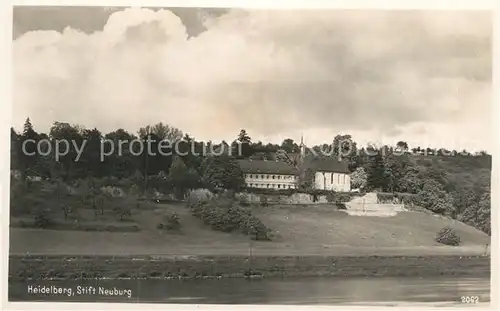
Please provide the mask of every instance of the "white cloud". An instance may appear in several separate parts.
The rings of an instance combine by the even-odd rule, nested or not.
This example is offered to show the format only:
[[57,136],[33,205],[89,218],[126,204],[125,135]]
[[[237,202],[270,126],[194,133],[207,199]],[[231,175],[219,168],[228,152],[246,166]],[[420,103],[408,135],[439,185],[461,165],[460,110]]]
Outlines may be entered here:
[[[148,123],[164,122],[178,127],[199,139],[233,139],[241,128],[246,128],[254,139],[293,137],[298,139],[301,132],[307,133],[308,141],[314,143],[330,141],[337,132],[352,133],[356,140],[374,140],[384,136],[392,143],[401,137],[410,142],[450,142],[461,136],[465,148],[474,147],[469,141],[479,141],[488,149],[491,81],[491,23],[489,14],[468,12],[426,12],[252,11],[234,10],[220,17],[200,16],[208,30],[188,40],[187,30],[180,19],[169,11],[154,11],[142,9],[128,9],[111,15],[103,31],[87,34],[68,28],[61,33],[50,31],[28,32],[14,41],[14,126],[19,127],[28,115],[38,128],[45,131],[56,120],[96,127],[105,132],[121,127],[133,131]],[[430,134],[406,130],[423,124],[440,128]]]

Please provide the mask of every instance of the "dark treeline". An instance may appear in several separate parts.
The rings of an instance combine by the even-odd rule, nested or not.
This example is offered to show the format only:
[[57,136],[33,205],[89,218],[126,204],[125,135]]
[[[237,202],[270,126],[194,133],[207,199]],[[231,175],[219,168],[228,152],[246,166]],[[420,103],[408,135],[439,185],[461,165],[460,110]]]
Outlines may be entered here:
[[[230,158],[206,157],[203,151],[227,148],[240,158],[289,160],[291,165],[298,165],[299,144],[291,139],[285,139],[281,145],[253,141],[245,130],[241,130],[233,142],[216,144],[212,142],[198,141],[178,129],[162,123],[141,128],[134,134],[121,129],[105,134],[96,129],[90,129],[61,122],[55,122],[48,133],[37,133],[28,118],[21,133],[11,129],[11,169],[20,173],[22,179],[34,176],[44,179],[56,179],[68,182],[89,178],[108,178],[137,180],[143,190],[158,186],[148,176],[169,176],[170,187],[182,191],[197,186],[209,188],[218,187],[237,189],[242,185],[241,172]],[[397,142],[395,146],[358,147],[350,135],[337,135],[331,142],[315,146],[308,150],[308,155],[333,156],[348,161],[351,172],[352,187],[385,192],[414,194],[419,205],[434,212],[459,219],[490,234],[490,186],[491,156],[484,152],[473,155],[465,150],[459,151],[422,147],[408,148],[407,142]],[[162,148],[164,152],[171,152],[167,155],[133,151],[137,149],[124,145],[120,155],[116,149],[119,141],[142,140],[145,144],[149,137],[151,150],[157,150],[160,140],[179,141],[178,148]],[[56,160],[54,152],[57,141],[70,141],[69,152]],[[116,141],[114,153],[105,148],[106,156],[101,161],[101,144],[104,139]],[[311,174],[303,174],[299,187],[308,188],[312,186]],[[39,144],[41,153],[36,152],[36,143],[42,140],[50,142],[50,146],[46,143]],[[26,144],[26,153],[22,151],[23,142],[31,139],[34,143]],[[85,145],[77,161],[79,150],[85,140]]]

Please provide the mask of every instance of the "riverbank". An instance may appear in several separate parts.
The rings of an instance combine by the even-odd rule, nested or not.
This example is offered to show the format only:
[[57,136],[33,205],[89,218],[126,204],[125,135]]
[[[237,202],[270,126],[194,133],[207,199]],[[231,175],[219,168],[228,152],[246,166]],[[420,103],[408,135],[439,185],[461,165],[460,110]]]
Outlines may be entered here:
[[353,256],[342,256],[73,256],[51,255],[47,256],[9,255],[9,280],[80,279],[106,278],[111,279],[163,279],[243,278],[328,276],[361,277],[384,276],[389,277],[418,276],[416,277],[433,276],[490,277],[490,257],[482,256]]

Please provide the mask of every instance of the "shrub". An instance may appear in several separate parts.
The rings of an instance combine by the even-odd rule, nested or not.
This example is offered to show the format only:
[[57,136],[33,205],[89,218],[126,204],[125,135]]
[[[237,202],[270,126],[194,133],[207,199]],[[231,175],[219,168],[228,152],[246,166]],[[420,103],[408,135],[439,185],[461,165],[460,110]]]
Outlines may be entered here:
[[125,206],[115,206],[113,209],[117,216],[119,216],[120,221],[124,221],[124,220],[129,218],[132,216],[130,208],[129,208]]
[[202,201],[206,201],[204,202],[211,200],[214,196],[212,192],[211,192],[207,189],[203,189],[199,188],[201,189],[194,189],[189,191],[187,196],[187,200],[189,204],[195,202]]
[[345,210],[347,209],[345,203],[337,203],[335,204],[337,208],[337,209],[341,210]]
[[351,200],[351,195],[348,193],[336,192],[330,191],[326,194],[326,198],[329,203],[334,203],[337,205],[348,202]]
[[254,216],[249,213],[241,222],[239,227],[244,234],[249,235],[252,240],[260,240],[264,241],[266,240],[270,240],[270,234],[271,230],[264,225],[261,220]]
[[17,216],[30,214],[34,211],[36,211],[42,208],[47,205],[47,199],[37,194],[27,193],[21,196],[11,197],[10,203],[11,205],[11,216]]
[[268,206],[269,204],[268,205],[268,200],[267,196],[264,195],[260,197],[260,202],[261,206]]
[[248,195],[243,193],[239,195],[239,204],[242,206],[248,206],[250,205],[248,197]]
[[417,205],[418,199],[417,195],[416,194],[406,193],[400,193],[396,192],[392,193],[387,193],[381,192],[377,193],[377,198],[379,203],[394,203],[408,205],[410,206]]
[[334,192],[332,192],[328,194],[327,193],[326,198],[327,202],[331,203],[335,203],[336,202],[338,197],[336,196]]
[[181,224],[179,218],[179,216],[175,213],[174,213],[170,215],[165,215],[162,223],[159,223],[157,226],[158,229],[164,229],[170,231],[175,231],[180,229]]
[[454,230],[449,227],[446,227],[442,229],[437,233],[435,240],[439,243],[452,246],[457,246],[461,244],[460,238],[454,231]]
[[377,192],[377,199],[379,203],[387,203],[392,202],[392,201],[396,196],[396,194],[394,193],[387,193]]
[[49,211],[45,210],[40,210],[39,212],[38,210],[34,217],[34,226],[37,228],[48,228],[52,226],[53,224],[53,222],[51,218],[50,219]]
[[207,201],[203,201],[191,202],[190,205],[192,215],[200,219],[206,224],[210,226],[216,231],[229,232],[238,230],[256,240],[269,240],[269,234],[270,230],[256,217],[252,214],[250,210],[240,206],[233,201],[226,198],[220,198]]

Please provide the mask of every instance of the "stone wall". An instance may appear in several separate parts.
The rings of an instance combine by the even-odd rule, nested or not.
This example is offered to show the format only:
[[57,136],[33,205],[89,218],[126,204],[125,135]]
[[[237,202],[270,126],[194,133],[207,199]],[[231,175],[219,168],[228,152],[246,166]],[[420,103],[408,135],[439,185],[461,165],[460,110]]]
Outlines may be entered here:
[[238,199],[242,198],[246,196],[248,203],[258,204],[265,201],[269,204],[322,204],[329,203],[327,199],[326,195],[320,195],[316,196],[316,201],[314,201],[314,196],[310,194],[302,193],[297,193],[290,195],[280,195],[278,194],[274,195],[266,194],[244,193],[239,193],[236,195]]

